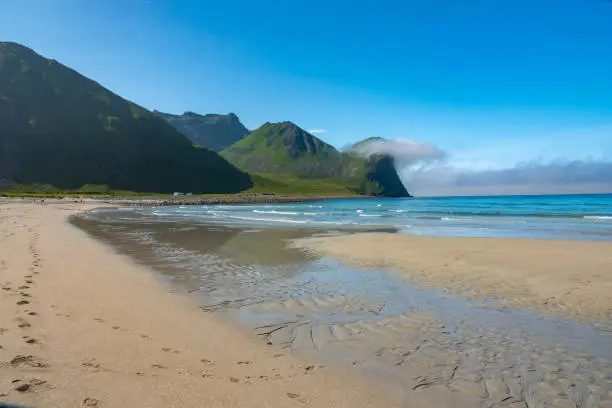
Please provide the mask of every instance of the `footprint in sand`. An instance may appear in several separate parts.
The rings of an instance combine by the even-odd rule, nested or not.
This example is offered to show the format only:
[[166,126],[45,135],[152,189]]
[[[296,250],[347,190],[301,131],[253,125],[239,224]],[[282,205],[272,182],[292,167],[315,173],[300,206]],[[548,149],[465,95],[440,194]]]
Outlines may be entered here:
[[30,303],[29,301],[25,300],[21,300],[15,303],[20,306],[22,305],[26,305]]
[[20,317],[15,319],[15,321],[19,323],[18,324],[17,327],[22,328],[27,328],[31,327],[31,324],[23,318]]
[[236,364],[241,365],[249,365],[252,363],[249,361],[240,361]]
[[205,370],[201,370],[200,373],[199,373],[202,378],[213,378],[213,373],[210,372]]
[[94,398],[85,398],[83,401],[82,406],[87,407],[101,407],[102,405],[100,401]]
[[208,359],[204,358],[200,360],[203,363],[209,365],[214,365],[216,364],[212,361]]
[[18,379],[12,381],[13,389],[21,393],[30,392],[35,392],[43,390],[46,390],[51,388],[49,384],[44,380],[37,378],[31,378],[29,379]]
[[34,338],[28,336],[24,336],[23,339],[25,343],[30,344],[34,344],[38,343],[38,340]]
[[290,393],[286,393],[286,395],[288,398],[295,399],[302,403],[306,403],[307,401],[305,398],[301,398],[301,395],[296,393],[292,393],[288,392]]
[[100,365],[96,360],[95,358],[91,358],[93,359],[88,359],[81,362],[81,366],[82,366],[97,372],[98,371],[100,370]]
[[160,364],[154,364],[150,367],[161,369],[166,369],[169,368]]
[[39,358],[35,356],[30,355],[26,356],[22,355],[16,355],[9,363],[11,367],[16,368],[24,367],[37,368],[46,368],[50,366],[46,361]]
[[161,348],[161,350],[165,352],[170,352],[174,354],[178,354],[181,353],[177,350],[174,350],[170,348],[166,347]]
[[309,365],[304,368],[304,373],[306,374],[310,374],[319,369],[324,368],[324,366],[322,365],[316,365],[318,366],[313,365]]

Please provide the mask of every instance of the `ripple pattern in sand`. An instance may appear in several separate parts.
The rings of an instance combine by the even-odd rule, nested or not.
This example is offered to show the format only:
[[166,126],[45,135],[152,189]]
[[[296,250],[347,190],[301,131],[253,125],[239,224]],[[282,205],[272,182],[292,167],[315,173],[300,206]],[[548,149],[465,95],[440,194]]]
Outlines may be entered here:
[[[256,255],[267,242],[260,231],[239,232],[228,239],[229,244],[240,242],[240,255],[250,250],[239,237],[247,235],[260,245],[253,253],[255,261],[241,261],[232,256],[230,244],[205,250],[162,237],[173,227],[172,234],[195,234],[194,229],[183,230],[174,224],[161,228],[150,225],[129,226],[112,224],[102,231],[119,250],[156,269],[174,284],[198,297],[204,311],[232,316],[249,327],[268,344],[325,361],[345,363],[408,392],[430,393],[443,388],[477,399],[482,407],[612,407],[612,333],[591,325],[537,316],[524,312],[458,298],[449,293],[418,289],[383,272],[351,270],[328,260],[290,258],[292,262],[258,263]],[[215,242],[208,231],[204,238]],[[227,230],[219,229],[218,234],[227,234]]]
[[[316,354],[327,359],[350,361],[355,366],[381,375],[415,392],[442,387],[481,399],[482,406],[551,407],[600,407],[612,403],[612,372],[607,359],[592,357],[585,353],[577,353],[562,347],[546,346],[537,343],[521,332],[508,333],[502,330],[465,325],[461,331],[450,331],[442,319],[426,314],[406,314],[382,318],[376,316],[379,304],[357,299],[315,297],[303,299],[292,299],[281,302],[266,302],[241,308],[241,314],[249,319],[256,315],[270,319],[275,316],[276,322],[253,326],[254,330],[267,342],[299,353]],[[368,319],[362,315],[363,311],[373,314]]]

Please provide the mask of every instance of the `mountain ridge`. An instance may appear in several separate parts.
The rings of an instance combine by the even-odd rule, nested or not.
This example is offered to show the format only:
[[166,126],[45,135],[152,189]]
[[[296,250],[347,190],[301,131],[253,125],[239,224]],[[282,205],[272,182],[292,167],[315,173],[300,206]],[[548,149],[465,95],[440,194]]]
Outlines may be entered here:
[[182,114],[174,114],[166,113],[155,110],[152,112],[165,120],[177,130],[196,144],[207,148],[218,153],[248,135],[249,131],[240,121],[237,115],[231,112],[225,115],[211,113],[202,115],[191,111],[187,111]]
[[361,157],[352,152],[342,152],[291,122],[286,121],[275,123],[267,122],[244,138],[222,152],[221,155],[237,167],[254,174],[271,176],[278,175],[283,176],[290,175],[300,179],[318,179],[333,180],[337,183],[345,185],[348,191],[359,194],[376,195],[395,197],[410,197],[395,170],[393,158],[387,156],[377,155],[367,158]]
[[[359,194],[393,196],[408,196],[395,171],[392,158],[380,156],[363,158],[351,152],[342,152],[291,122],[266,123],[252,132],[248,132],[235,113],[202,115],[189,111],[175,115],[147,109],[123,98],[94,81],[55,60],[44,58],[31,49],[16,43],[0,42],[0,180],[2,185],[48,185],[60,189],[78,189],[86,185],[101,185],[109,189],[164,193],[179,191],[198,193],[236,193],[270,188],[300,194],[307,193]],[[207,133],[223,143],[212,147],[218,149],[232,142],[220,155],[209,149],[210,141],[185,136],[185,129],[195,125],[220,131]]]
[[106,185],[114,189],[154,192],[192,191],[196,193],[235,193],[249,188],[253,185],[249,175],[239,170],[210,150],[193,147],[193,143],[163,120],[144,108],[120,97],[103,86],[55,60],[44,58],[33,50],[17,43],[0,42],[0,169],[0,178],[23,184],[46,183],[59,188],[74,189],[87,184]]

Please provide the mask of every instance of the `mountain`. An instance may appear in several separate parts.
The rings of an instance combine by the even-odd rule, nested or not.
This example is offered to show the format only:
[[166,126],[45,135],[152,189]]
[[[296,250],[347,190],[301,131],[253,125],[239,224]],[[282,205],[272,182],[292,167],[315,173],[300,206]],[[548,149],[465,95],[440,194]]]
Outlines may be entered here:
[[266,123],[221,153],[229,162],[246,171],[272,179],[268,184],[274,188],[274,181],[295,183],[312,188],[314,180],[325,184],[328,189],[342,187],[345,193],[354,193],[395,197],[409,196],[395,171],[392,158],[384,156],[372,156],[366,159],[351,151],[345,152],[340,151],[290,122]]
[[254,173],[291,174],[307,178],[352,177],[355,169],[352,170],[346,161],[347,157],[333,147],[290,122],[266,123],[221,153],[230,162],[243,170]]
[[153,112],[170,123],[177,130],[199,146],[203,146],[215,152],[219,152],[227,148],[247,135],[249,131],[240,121],[238,117],[232,113],[226,115],[214,114],[201,115],[191,112],[186,112],[181,115],[176,115],[155,111]]
[[54,60],[46,59],[27,47],[14,43],[0,42],[0,178],[23,184],[45,183],[63,189],[75,189],[87,184],[100,184],[115,189],[166,193],[177,191],[200,193],[233,193],[252,187],[251,177],[208,149],[197,147],[165,121],[149,111],[120,97],[93,81]]
[[386,139],[379,137],[370,137],[354,144],[348,149],[347,153],[365,158],[365,178],[368,182],[362,188],[364,193],[370,195],[376,195],[390,197],[409,197],[410,195],[398,175],[395,166],[394,158],[388,155],[372,152],[368,152],[368,145],[372,142],[380,142],[384,143]]

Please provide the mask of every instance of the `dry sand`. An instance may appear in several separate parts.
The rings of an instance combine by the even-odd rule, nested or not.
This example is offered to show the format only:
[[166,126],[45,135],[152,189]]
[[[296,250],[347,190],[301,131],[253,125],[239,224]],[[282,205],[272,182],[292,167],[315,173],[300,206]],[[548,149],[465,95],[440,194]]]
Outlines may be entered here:
[[329,256],[346,260],[359,266],[392,268],[405,277],[423,284],[482,297],[502,299],[504,303],[529,308],[536,308],[572,316],[587,317],[609,322],[612,316],[612,243],[601,242],[522,239],[420,237],[395,234],[372,233],[320,238],[309,238],[295,241],[294,245]]
[[[399,406],[395,397],[381,396],[383,389],[374,391],[346,372],[330,368],[312,370],[310,364],[257,341],[244,332],[229,326],[202,312],[191,300],[172,293],[147,270],[116,254],[66,222],[67,215],[91,208],[92,204],[53,204],[49,205],[3,202],[0,206],[0,401],[42,407],[293,407],[380,407]],[[423,400],[410,406],[428,406]]]

